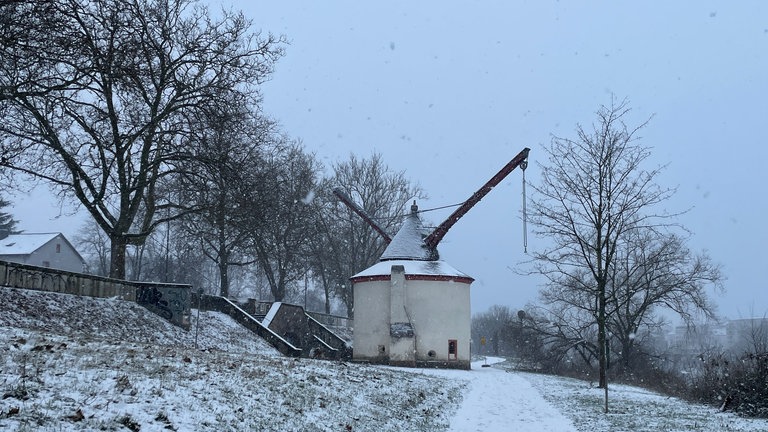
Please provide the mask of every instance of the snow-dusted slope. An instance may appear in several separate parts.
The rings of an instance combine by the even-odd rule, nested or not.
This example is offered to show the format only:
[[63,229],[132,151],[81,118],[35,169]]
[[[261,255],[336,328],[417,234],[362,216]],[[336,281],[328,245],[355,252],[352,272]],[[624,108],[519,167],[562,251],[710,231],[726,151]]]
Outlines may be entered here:
[[198,348],[223,350],[233,352],[256,352],[266,355],[281,355],[261,338],[239,325],[226,315],[216,312],[201,312],[199,327],[197,324],[197,310],[192,311],[192,325],[190,331],[185,331],[135,303],[116,299],[105,299],[0,287],[0,326],[23,328],[87,339],[103,339],[112,341],[144,343],[170,347],[175,346],[194,347],[196,339]]
[[442,431],[461,398],[463,382],[446,382],[442,378],[368,366],[316,360],[286,358],[222,314],[202,313],[198,339],[198,350],[194,348],[196,321],[188,333],[130,302],[0,288],[0,430],[69,431],[89,430],[266,431]]
[[602,414],[602,392],[584,381],[508,371],[502,363],[486,369],[475,363],[472,371],[404,369],[281,357],[275,350],[222,314],[202,313],[198,337],[198,349],[194,349],[196,322],[189,333],[129,302],[0,288],[0,430],[19,431],[162,431],[453,431],[457,432],[544,431],[606,432],[611,431],[768,431],[767,420],[744,419],[709,408],[690,404],[632,387],[611,386],[612,413]]

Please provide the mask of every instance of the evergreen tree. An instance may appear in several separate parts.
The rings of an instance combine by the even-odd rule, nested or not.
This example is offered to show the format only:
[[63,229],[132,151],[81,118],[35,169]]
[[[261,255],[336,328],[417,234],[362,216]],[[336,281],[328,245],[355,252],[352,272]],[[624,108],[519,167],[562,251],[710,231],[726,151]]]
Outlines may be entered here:
[[18,221],[14,219],[11,214],[7,213],[2,210],[5,207],[9,206],[11,203],[0,196],[0,239],[4,238],[11,234],[17,234],[21,232],[17,230],[17,225]]

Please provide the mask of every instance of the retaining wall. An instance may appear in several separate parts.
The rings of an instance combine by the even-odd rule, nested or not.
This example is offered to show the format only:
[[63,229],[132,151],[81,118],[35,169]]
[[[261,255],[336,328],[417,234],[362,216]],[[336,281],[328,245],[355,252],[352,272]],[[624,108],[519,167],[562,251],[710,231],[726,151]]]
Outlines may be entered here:
[[134,301],[178,326],[188,329],[190,324],[190,299],[191,285],[128,281],[23,264],[4,261],[0,261],[0,286],[4,286],[101,298],[118,298],[123,300]]

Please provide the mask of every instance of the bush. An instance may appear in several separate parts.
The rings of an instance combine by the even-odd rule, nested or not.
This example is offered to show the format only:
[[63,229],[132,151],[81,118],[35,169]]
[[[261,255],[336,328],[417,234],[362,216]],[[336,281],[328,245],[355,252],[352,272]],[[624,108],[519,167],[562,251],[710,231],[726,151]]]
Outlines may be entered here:
[[731,356],[721,353],[714,355],[709,358],[701,358],[702,362],[701,373],[694,378],[689,386],[689,391],[688,395],[691,399],[718,406],[723,411],[730,410],[746,416],[768,418],[768,353],[755,353],[747,352],[739,356]]

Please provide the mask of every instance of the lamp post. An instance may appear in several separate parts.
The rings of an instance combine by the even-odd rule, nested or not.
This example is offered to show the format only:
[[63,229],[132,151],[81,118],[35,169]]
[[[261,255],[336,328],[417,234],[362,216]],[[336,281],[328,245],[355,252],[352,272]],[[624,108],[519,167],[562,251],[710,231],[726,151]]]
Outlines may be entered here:
[[198,304],[197,313],[196,326],[195,339],[194,348],[197,349],[198,345],[198,338],[200,323],[200,312],[202,300],[203,290],[201,287],[198,291]]

